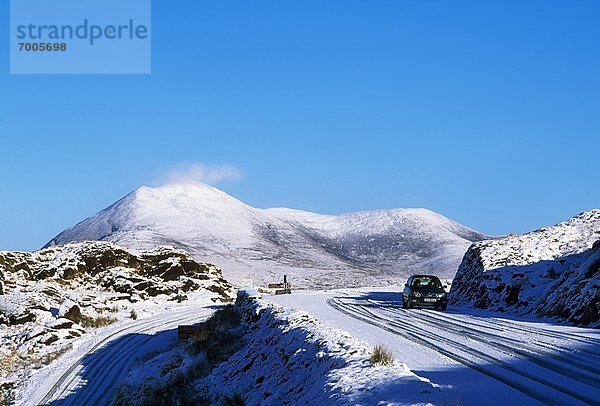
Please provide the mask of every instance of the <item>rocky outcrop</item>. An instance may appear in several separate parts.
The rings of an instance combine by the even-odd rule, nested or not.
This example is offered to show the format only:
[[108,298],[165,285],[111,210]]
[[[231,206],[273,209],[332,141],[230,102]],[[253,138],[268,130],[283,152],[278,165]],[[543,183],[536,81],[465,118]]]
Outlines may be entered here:
[[40,308],[39,298],[43,298],[58,307],[58,316],[75,321],[81,317],[81,305],[64,293],[73,290],[80,291],[90,290],[120,293],[132,302],[160,295],[168,295],[171,300],[182,301],[188,292],[204,290],[215,293],[215,300],[230,301],[233,294],[232,286],[223,278],[220,270],[213,265],[195,262],[186,252],[167,247],[160,247],[150,251],[138,252],[128,250],[107,242],[83,242],[51,247],[34,253],[14,252],[0,252],[0,273],[4,282],[3,294],[10,291],[11,295],[0,295],[0,323],[9,324],[19,324],[36,319],[32,309]]
[[30,293],[22,294],[0,295],[0,324],[20,324],[36,320],[37,311],[49,311],[50,305],[44,297],[36,293],[28,292]]
[[449,296],[451,303],[506,312],[519,315],[533,315],[539,317],[554,317],[574,324],[600,326],[598,303],[600,299],[600,210],[593,210],[581,214],[563,223],[524,234],[475,243],[467,251],[459,268]]

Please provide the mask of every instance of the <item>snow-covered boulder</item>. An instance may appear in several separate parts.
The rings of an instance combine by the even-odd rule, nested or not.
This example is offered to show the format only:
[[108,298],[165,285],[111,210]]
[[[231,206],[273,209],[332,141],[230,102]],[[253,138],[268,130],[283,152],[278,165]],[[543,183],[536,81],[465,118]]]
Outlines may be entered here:
[[7,324],[22,324],[36,319],[36,314],[30,306],[30,303],[25,295],[2,295],[0,298],[0,323]]
[[36,320],[37,316],[37,310],[45,311],[49,310],[49,303],[42,297],[36,294],[24,293],[17,293],[9,295],[0,295],[0,323],[11,324],[21,324]]
[[475,243],[469,248],[459,268],[449,296],[451,303],[508,312],[519,315],[533,315],[539,317],[556,317],[572,323],[584,325],[594,325],[600,323],[596,303],[600,299],[598,291],[600,287],[600,210],[592,210],[581,214],[565,222],[528,233]]
[[59,304],[63,302],[65,298],[65,293],[60,290],[56,287],[52,285],[48,284],[42,282],[42,283],[31,285],[31,291],[37,294],[46,298],[53,303]]
[[70,320],[65,318],[58,319],[54,319],[40,326],[36,326],[25,331],[21,334],[22,342],[26,345],[28,350],[33,351],[39,350],[39,346],[45,347],[58,341],[71,340],[81,336],[86,333],[84,328]]
[[61,305],[58,311],[58,317],[63,318],[70,320],[74,322],[78,322],[81,318],[81,309],[79,305],[73,301],[67,298]]
[[75,323],[75,322],[70,319],[66,318],[58,318],[60,319],[53,320],[47,323],[46,324],[47,327],[54,329],[67,329],[72,327]]

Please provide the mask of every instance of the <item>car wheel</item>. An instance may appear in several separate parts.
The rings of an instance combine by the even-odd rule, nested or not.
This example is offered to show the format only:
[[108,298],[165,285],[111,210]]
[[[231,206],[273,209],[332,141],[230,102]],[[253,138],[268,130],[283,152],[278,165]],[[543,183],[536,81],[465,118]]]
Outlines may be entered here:
[[445,304],[441,306],[441,310],[444,311],[448,310],[447,309],[447,304]]
[[407,308],[407,303],[405,299],[403,297],[402,302],[402,308],[405,309]]
[[412,307],[411,301],[409,300],[411,300],[410,295],[407,301],[406,308],[407,309],[411,309]]

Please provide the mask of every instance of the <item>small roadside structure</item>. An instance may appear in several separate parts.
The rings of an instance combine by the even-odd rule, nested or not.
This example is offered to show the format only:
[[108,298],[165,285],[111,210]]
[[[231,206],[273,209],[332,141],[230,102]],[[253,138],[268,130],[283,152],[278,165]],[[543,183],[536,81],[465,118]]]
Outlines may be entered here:
[[179,325],[178,328],[178,337],[180,340],[183,339],[188,339],[198,334],[200,330],[199,326],[195,325]]
[[288,281],[287,275],[284,275],[284,278],[283,283],[272,283],[267,286],[270,289],[275,289],[274,294],[278,295],[283,294],[291,294],[291,285]]

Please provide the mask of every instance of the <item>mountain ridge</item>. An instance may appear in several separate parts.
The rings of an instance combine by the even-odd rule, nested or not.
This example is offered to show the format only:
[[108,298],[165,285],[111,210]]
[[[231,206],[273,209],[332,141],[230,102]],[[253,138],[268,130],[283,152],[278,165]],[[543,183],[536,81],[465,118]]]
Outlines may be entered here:
[[85,240],[105,240],[136,249],[151,249],[158,245],[172,245],[189,251],[196,259],[216,263],[225,269],[226,276],[237,282],[249,278],[262,282],[279,280],[283,273],[294,276],[294,285],[308,287],[338,287],[345,281],[357,286],[357,279],[366,278],[365,282],[380,284],[398,280],[421,262],[426,270],[444,277],[452,276],[469,245],[487,237],[428,209],[401,209],[366,211],[336,215],[326,215],[285,208],[258,209],[252,207],[212,186],[196,183],[166,185],[157,188],[141,187],[125,196],[105,209],[57,235],[48,245]]

